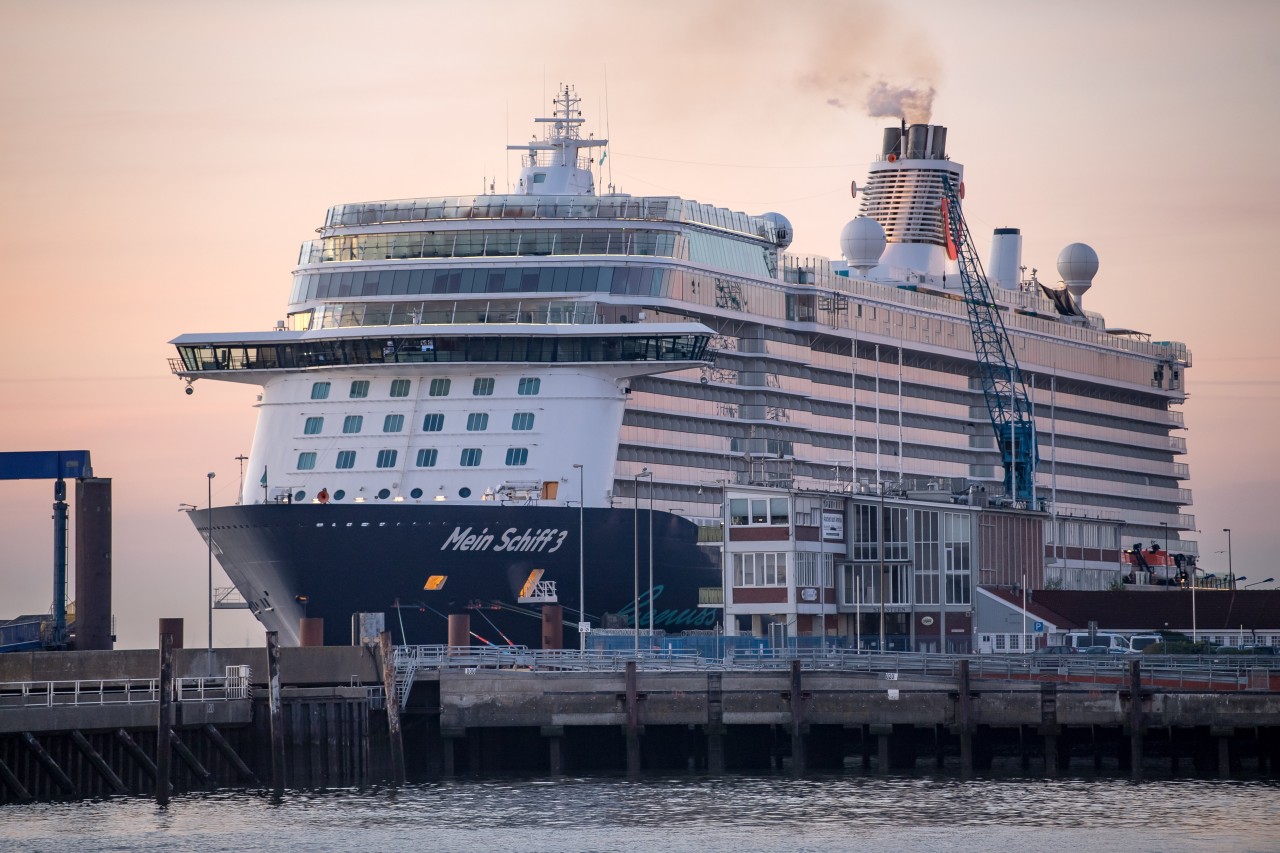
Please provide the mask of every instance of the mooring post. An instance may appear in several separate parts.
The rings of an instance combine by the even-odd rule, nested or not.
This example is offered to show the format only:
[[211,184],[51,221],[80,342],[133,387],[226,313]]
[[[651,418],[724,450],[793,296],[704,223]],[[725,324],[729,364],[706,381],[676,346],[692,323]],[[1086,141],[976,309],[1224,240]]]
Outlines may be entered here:
[[707,759],[707,773],[714,775],[719,775],[725,773],[725,729],[723,721],[723,697],[722,674],[718,672],[708,673],[707,722],[704,732],[706,737]]
[[1129,682],[1130,703],[1129,714],[1129,721],[1131,741],[1131,753],[1130,757],[1131,777],[1135,782],[1142,778],[1143,744],[1141,678],[1141,662],[1137,659],[1130,661]]
[[959,687],[958,704],[958,719],[961,767],[962,777],[966,778],[972,775],[973,769],[973,733],[969,662],[966,658],[958,662]]
[[390,632],[384,631],[379,634],[379,654],[385,693],[393,776],[393,782],[398,785],[404,784],[406,778],[400,715],[399,699],[396,688],[394,658]]
[[625,665],[625,683],[626,727],[626,759],[628,775],[638,775],[641,768],[641,762],[639,734],[637,676],[637,668],[636,661],[627,661]]
[[563,753],[562,744],[564,732],[564,726],[540,726],[540,733],[542,737],[546,738],[548,746],[549,770],[550,775],[555,776],[563,775]]
[[171,754],[170,741],[172,686],[173,680],[172,657],[173,635],[165,630],[160,635],[160,665],[159,670],[157,722],[156,795],[157,804],[163,806],[168,804],[169,800]]
[[266,637],[269,684],[269,714],[271,747],[272,787],[277,794],[283,790],[285,781],[284,723],[281,694],[280,667],[280,649],[277,631],[267,631]]
[[806,756],[804,736],[804,715],[802,685],[801,664],[799,660],[792,660],[790,668],[791,753],[793,774],[800,775],[806,773]]

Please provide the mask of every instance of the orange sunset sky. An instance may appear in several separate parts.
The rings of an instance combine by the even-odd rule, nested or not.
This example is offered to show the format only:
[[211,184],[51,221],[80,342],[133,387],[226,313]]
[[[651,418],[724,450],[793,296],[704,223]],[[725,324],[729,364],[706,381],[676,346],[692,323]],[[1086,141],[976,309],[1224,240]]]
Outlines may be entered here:
[[[115,603],[120,647],[154,646],[158,616],[186,616],[188,643],[204,643],[206,548],[177,505],[206,502],[206,472],[215,471],[213,503],[233,503],[254,427],[253,386],[201,381],[190,398],[168,370],[169,339],[184,332],[261,330],[283,317],[297,250],[336,202],[479,192],[492,179],[501,189],[518,168],[503,146],[526,139],[560,82],[576,84],[591,131],[609,136],[613,181],[623,193],[678,195],[752,212],[782,211],[796,224],[796,252],[838,257],[840,228],[857,213],[847,187],[864,179],[888,120],[866,116],[865,93],[876,80],[934,88],[932,121],[949,126],[948,152],[966,166],[966,212],[984,256],[993,226],[1021,227],[1025,262],[1054,284],[1057,252],[1075,240],[1094,246],[1102,264],[1085,304],[1114,325],[1189,344],[1194,356],[1185,411],[1195,515],[1203,568],[1226,571],[1226,527],[1232,528],[1234,569],[1252,582],[1273,576],[1280,543],[1280,371],[1272,249],[1280,243],[1279,3],[1260,2],[877,2],[873,0],[540,2],[174,2],[0,0],[0,284],[4,297],[0,357],[0,450],[89,448],[97,475],[114,478]],[[0,482],[0,617],[48,611],[51,597],[51,482]],[[245,612],[215,614],[216,644],[259,644],[262,632]]]

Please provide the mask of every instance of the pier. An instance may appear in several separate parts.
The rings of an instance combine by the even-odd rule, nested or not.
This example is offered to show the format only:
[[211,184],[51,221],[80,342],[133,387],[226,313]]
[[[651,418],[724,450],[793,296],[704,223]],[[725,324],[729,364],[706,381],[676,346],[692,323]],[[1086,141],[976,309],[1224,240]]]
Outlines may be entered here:
[[173,793],[231,787],[282,788],[345,787],[483,773],[595,773],[854,772],[897,773],[930,768],[963,776],[1005,771],[1048,776],[1103,772],[1131,777],[1275,776],[1280,765],[1280,668],[1273,659],[1089,656],[1046,662],[1034,657],[762,651],[719,659],[670,652],[588,653],[485,647],[394,647],[385,634],[381,644],[346,647],[170,650],[124,651],[19,653],[0,656],[0,803],[120,795],[153,796],[162,803]]

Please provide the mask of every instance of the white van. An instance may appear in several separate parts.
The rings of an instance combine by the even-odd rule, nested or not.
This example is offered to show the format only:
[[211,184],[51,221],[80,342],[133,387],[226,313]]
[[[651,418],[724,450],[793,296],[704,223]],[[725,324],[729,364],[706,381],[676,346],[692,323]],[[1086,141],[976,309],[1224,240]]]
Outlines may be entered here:
[[1129,640],[1129,650],[1134,653],[1141,653],[1147,650],[1151,646],[1163,643],[1164,639],[1160,634],[1147,633],[1145,634],[1135,634]]
[[1063,645],[1069,646],[1075,649],[1077,653],[1107,653],[1124,654],[1130,651],[1129,640],[1120,634],[1098,631],[1091,636],[1089,632],[1071,632],[1066,635]]

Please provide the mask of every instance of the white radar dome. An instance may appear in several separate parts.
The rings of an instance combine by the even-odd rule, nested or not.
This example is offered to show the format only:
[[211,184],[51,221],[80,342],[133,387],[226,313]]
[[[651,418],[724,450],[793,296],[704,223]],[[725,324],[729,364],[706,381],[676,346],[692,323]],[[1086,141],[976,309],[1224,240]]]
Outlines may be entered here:
[[1073,243],[1063,249],[1057,259],[1057,269],[1061,279],[1065,283],[1091,283],[1099,268],[1099,260],[1096,251],[1088,245],[1083,243]]
[[879,264],[880,258],[886,246],[886,238],[884,228],[874,219],[864,216],[858,216],[846,224],[842,230],[840,238],[841,252],[846,261],[855,269],[864,274]]
[[789,219],[782,214],[774,212],[767,212],[760,217],[774,224],[775,230],[775,243],[779,249],[785,250],[792,243],[794,235],[793,227]]

